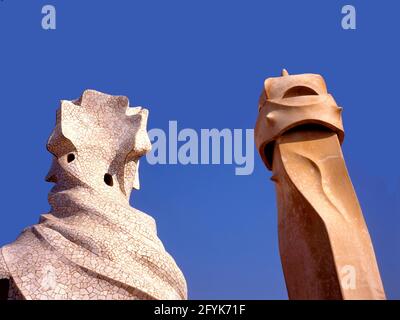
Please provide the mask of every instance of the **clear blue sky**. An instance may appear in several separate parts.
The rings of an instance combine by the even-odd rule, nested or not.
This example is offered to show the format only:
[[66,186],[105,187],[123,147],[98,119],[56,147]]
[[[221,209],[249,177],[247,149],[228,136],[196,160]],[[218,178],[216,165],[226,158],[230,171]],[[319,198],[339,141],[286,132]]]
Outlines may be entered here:
[[[400,59],[398,34],[400,5],[397,1],[349,1],[357,8],[357,30],[346,31],[341,28],[341,9],[348,1],[175,1],[76,1],[39,1],[1,0],[0,5],[0,98],[2,121],[0,128],[1,144],[1,204],[0,245],[13,241],[24,227],[36,223],[40,214],[48,211],[47,194],[51,186],[44,178],[50,165],[51,155],[45,150],[45,143],[55,123],[55,112],[61,99],[77,99],[86,88],[128,96],[132,104],[146,106],[150,111],[149,128],[168,128],[168,120],[177,120],[180,128],[253,128],[257,113],[257,101],[265,78],[278,75],[284,66],[291,73],[320,73],[325,77],[329,90],[343,109],[346,138],[343,147],[345,158],[371,234],[388,298],[400,298],[400,215],[400,172],[399,129],[400,107],[398,98]],[[279,299],[287,297],[278,251],[275,191],[268,173],[256,154],[254,174],[247,176],[234,176],[234,165],[150,165],[143,161],[141,168],[141,190],[133,193],[131,204],[156,218],[160,237],[185,274],[188,284],[190,298],[229,298]],[[41,9],[44,4],[54,4],[57,11],[57,30],[46,31],[41,28]]]

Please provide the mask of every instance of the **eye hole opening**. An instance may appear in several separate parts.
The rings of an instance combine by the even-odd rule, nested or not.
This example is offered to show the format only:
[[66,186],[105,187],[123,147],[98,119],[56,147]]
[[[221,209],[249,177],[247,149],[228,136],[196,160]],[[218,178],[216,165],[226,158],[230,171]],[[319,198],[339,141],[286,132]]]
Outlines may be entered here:
[[283,98],[287,98],[299,96],[318,95],[318,93],[312,89],[308,87],[304,86],[296,86],[287,90],[283,96]]
[[71,153],[67,155],[67,162],[69,163],[75,160],[75,155],[72,153]]
[[113,186],[113,177],[108,173],[107,172],[104,176],[104,182],[109,186]]

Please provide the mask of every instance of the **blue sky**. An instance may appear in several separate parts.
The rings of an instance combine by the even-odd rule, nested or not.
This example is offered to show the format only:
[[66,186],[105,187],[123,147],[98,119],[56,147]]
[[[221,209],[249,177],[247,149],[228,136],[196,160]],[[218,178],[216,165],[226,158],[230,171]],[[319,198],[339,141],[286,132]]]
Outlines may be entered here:
[[[51,186],[43,180],[50,165],[51,155],[45,150],[45,143],[55,123],[55,112],[61,99],[75,99],[87,88],[129,96],[132,105],[146,106],[150,111],[149,128],[168,128],[168,121],[177,120],[179,128],[252,129],[257,115],[257,102],[265,78],[278,75],[284,66],[291,73],[318,73],[324,76],[329,90],[342,107],[346,136],[343,147],[344,155],[372,237],[386,292],[389,298],[400,298],[400,250],[400,152],[398,146],[400,107],[397,97],[400,66],[398,33],[400,4],[394,1],[350,1],[357,9],[357,30],[341,29],[341,11],[344,1],[175,1],[60,1],[54,0],[38,1],[2,0],[0,4],[0,85],[2,157],[0,245],[13,241],[24,227],[38,222],[39,215],[48,211],[47,194]],[[235,177],[233,165],[151,165],[141,161],[141,190],[132,193],[131,204],[156,218],[160,237],[185,274],[191,299],[287,299],[278,251],[275,191],[268,172],[256,153],[254,174]],[[41,7],[46,4],[55,5],[57,12],[57,30],[46,31],[41,28]]]

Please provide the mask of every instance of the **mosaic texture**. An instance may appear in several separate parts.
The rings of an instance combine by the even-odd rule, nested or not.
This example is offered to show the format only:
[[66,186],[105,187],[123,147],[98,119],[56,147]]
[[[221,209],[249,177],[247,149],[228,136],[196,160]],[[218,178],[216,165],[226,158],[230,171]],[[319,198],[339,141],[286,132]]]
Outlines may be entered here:
[[268,169],[272,170],[277,193],[278,213],[279,246],[289,299],[386,299],[372,244],[364,218],[348,173],[340,145],[344,137],[342,122],[342,108],[338,107],[332,96],[328,93],[323,77],[313,74],[289,75],[285,69],[281,77],[267,79],[260,99],[259,114],[255,130],[255,139],[260,155]]
[[146,129],[148,111],[140,107],[130,108],[127,97],[107,95],[93,90],[86,90],[80,99],[73,101],[62,101],[56,117],[56,126],[47,143],[47,148],[54,156],[51,168],[45,180],[55,183],[48,196],[51,212],[41,215],[39,224],[26,228],[14,243],[2,247],[0,254],[0,278],[10,279],[8,299],[187,299],[187,289],[184,276],[157,236],[154,218],[129,206],[129,199],[132,188],[139,189],[139,179],[138,170],[140,157],[150,150],[151,146]]

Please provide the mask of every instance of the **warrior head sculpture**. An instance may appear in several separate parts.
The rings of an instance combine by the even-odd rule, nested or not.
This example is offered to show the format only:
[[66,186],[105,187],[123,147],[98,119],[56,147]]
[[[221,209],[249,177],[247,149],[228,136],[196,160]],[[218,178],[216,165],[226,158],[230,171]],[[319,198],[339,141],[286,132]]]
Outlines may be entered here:
[[369,233],[345,164],[341,148],[344,136],[341,116],[342,110],[327,91],[323,77],[315,74],[289,75],[285,69],[280,77],[270,78],[265,81],[260,100],[258,117],[255,128],[255,141],[261,157],[267,168],[273,172],[272,179],[275,184],[277,193],[279,244],[281,257],[289,298],[294,299],[384,299],[385,295]]
[[304,125],[318,125],[329,129],[337,134],[340,144],[344,139],[344,132],[341,113],[342,108],[337,105],[332,95],[328,93],[324,79],[319,75],[315,74],[289,75],[285,68],[282,72],[282,77],[269,78],[265,80],[264,87],[259,102],[259,115],[257,119],[255,134],[255,139],[257,147],[264,162],[268,169],[272,170],[272,157],[274,146],[276,139],[291,129]]
[[24,230],[15,242],[0,249],[0,278],[8,280],[7,295],[9,299],[187,299],[186,280],[173,259],[165,250],[157,235],[154,218],[129,206],[129,199],[132,188],[139,189],[138,165],[140,157],[150,150],[151,146],[146,129],[148,111],[140,107],[130,108],[128,99],[123,96],[113,96],[87,89],[77,101],[61,101],[61,106],[57,112],[56,125],[47,143],[47,148],[54,156],[51,168],[45,180],[56,183],[49,194],[50,213],[41,215],[40,223]]
[[128,98],[121,96],[111,96],[92,90],[86,90],[80,99],[73,101],[62,101],[56,117],[56,126],[47,143],[47,148],[54,156],[53,164],[46,180],[56,183],[55,191],[61,188],[67,188],[73,186],[74,184],[94,189],[102,194],[114,197],[122,197],[129,200],[132,188],[139,189],[139,175],[138,171],[139,159],[151,149],[151,145],[146,129],[148,110],[140,107],[130,107]]

